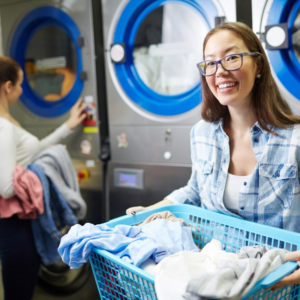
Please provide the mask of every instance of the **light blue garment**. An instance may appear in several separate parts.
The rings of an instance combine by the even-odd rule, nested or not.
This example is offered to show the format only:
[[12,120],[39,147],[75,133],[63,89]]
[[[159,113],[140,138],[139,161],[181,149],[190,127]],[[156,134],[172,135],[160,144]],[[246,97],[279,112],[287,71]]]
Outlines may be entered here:
[[90,252],[93,247],[111,252],[117,256],[130,263],[138,266],[150,257],[158,264],[163,258],[183,250],[192,251],[199,251],[193,240],[191,229],[185,226],[180,222],[172,222],[162,219],[158,219],[141,227],[124,225],[119,225],[112,229],[106,225],[94,225],[87,222],[84,226],[78,225],[74,225],[66,235],[62,237],[58,250],[64,262],[69,265],[72,269],[79,267],[88,260]]
[[229,138],[224,131],[222,125],[222,120],[216,123],[210,123],[202,120],[195,125],[191,132],[192,175],[186,186],[173,192],[165,198],[177,204],[190,203],[211,210],[256,222],[300,233],[300,191],[298,167],[300,162],[300,126],[293,126],[287,129],[273,129],[279,136],[275,136],[263,130],[257,123],[250,130],[253,150],[258,163],[250,177],[240,189],[238,201],[238,215],[226,209],[223,198],[230,160],[230,153]]

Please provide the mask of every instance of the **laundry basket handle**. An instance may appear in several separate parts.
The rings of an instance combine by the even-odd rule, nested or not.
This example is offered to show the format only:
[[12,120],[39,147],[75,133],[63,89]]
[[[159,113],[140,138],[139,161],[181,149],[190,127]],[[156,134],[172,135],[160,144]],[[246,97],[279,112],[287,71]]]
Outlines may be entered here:
[[279,281],[286,276],[290,274],[298,268],[298,266],[297,262],[287,262],[281,266],[274,271],[269,274],[264,278],[262,280],[259,285],[263,288],[268,288],[270,287]]

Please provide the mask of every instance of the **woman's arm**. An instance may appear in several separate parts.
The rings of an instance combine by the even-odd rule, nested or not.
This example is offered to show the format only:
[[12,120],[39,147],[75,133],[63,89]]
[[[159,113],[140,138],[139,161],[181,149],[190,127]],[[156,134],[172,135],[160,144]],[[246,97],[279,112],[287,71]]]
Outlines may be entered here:
[[74,128],[81,124],[85,117],[86,116],[84,112],[88,104],[84,104],[82,98],[80,98],[71,109],[70,112],[70,116],[66,123],[63,124],[52,133],[40,141],[40,143],[39,152],[52,145],[54,145],[58,143],[58,142],[72,133]]
[[15,134],[14,125],[7,120],[2,119],[0,125],[0,168],[0,194],[3,198],[7,199],[15,195],[15,192],[13,186],[13,180],[14,170],[16,166],[16,138]]
[[[285,277],[280,281],[276,283],[276,284],[272,286],[272,290],[275,290],[283,287],[288,285],[299,284],[300,284],[300,269],[298,269],[291,274]],[[286,254],[286,260],[289,261],[296,261],[300,267],[300,251],[293,251],[295,252],[290,252]]]

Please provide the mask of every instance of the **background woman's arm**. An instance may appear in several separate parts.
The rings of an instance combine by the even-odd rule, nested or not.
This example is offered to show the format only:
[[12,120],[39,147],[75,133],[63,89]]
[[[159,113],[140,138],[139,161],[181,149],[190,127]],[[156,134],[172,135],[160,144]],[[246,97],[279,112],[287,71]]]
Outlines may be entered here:
[[1,119],[0,126],[0,186],[0,194],[3,198],[7,199],[15,195],[15,192],[13,186],[13,182],[14,170],[16,166],[16,137],[14,127],[14,125],[7,120]]
[[70,112],[70,116],[66,123],[63,124],[52,133],[40,141],[40,147],[39,152],[52,145],[54,145],[61,141],[62,139],[66,137],[72,133],[74,128],[81,124],[85,117],[86,116],[84,112],[87,106],[88,105],[84,104],[82,98],[80,98],[74,105],[71,109]]

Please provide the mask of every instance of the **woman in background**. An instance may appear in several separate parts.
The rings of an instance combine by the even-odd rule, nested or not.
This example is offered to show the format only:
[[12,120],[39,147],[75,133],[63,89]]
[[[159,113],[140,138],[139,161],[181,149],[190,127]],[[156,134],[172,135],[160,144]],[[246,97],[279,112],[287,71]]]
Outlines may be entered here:
[[[70,116],[67,122],[63,124],[51,134],[42,140],[39,140],[20,126],[19,122],[12,117],[9,112],[9,105],[15,103],[22,93],[23,72],[17,62],[10,58],[2,56],[0,58],[0,171],[0,196],[6,199],[12,198],[15,194],[13,186],[13,175],[15,167],[18,164],[25,168],[29,165],[34,157],[40,152],[47,147],[55,144],[70,134],[74,128],[82,122],[85,117],[84,110],[86,106],[81,99],[74,105],[70,112]],[[37,280],[40,263],[40,259],[36,251],[31,226],[31,220],[20,219],[15,215],[9,218],[0,218],[0,255],[2,266],[2,275],[4,290],[4,296],[5,300],[31,300]]]
[[[242,23],[225,23],[211,30],[205,38],[203,48],[204,60],[198,64],[202,79],[203,100],[202,105],[202,120],[195,125],[191,131],[192,175],[186,186],[173,192],[160,202],[148,207],[133,207],[126,210],[127,214],[175,203],[179,204],[188,203],[236,217],[300,233],[300,182],[299,178],[300,154],[300,117],[293,115],[287,103],[282,97],[272,76],[267,57],[259,40],[250,28]],[[296,283],[300,284],[300,270],[298,270],[275,285],[273,289]],[[289,259],[300,261],[300,251],[289,254]]]

